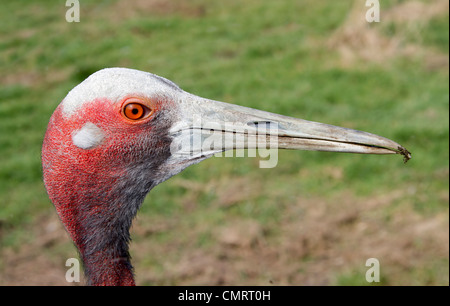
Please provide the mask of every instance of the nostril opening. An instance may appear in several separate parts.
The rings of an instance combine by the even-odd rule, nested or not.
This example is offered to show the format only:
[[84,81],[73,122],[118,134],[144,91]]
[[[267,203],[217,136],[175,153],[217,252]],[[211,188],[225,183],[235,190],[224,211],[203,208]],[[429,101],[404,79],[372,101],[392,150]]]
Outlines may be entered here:
[[258,129],[263,129],[268,130],[276,128],[280,127],[279,126],[277,122],[267,121],[254,121],[246,123],[249,126]]

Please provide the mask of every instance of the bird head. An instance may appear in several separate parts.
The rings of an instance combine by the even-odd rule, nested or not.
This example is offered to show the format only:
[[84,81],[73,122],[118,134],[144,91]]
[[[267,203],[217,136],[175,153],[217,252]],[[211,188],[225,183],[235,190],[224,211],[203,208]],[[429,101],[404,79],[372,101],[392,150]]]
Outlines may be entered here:
[[110,68],[98,71],[70,91],[54,112],[49,122],[42,149],[42,160],[45,184],[48,194],[69,234],[80,252],[89,284],[121,285],[133,285],[134,281],[128,246],[130,238],[129,231],[131,223],[146,195],[152,188],[191,165],[224,151],[235,149],[271,148],[381,154],[401,154],[407,159],[411,158],[409,152],[394,141],[369,133],[298,119],[202,98],[184,91],[171,81],[150,73],[124,68]]

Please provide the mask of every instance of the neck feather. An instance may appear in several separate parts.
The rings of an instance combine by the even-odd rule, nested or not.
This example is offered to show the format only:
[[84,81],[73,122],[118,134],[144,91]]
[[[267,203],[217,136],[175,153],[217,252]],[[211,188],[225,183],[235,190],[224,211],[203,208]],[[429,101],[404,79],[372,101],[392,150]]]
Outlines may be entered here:
[[126,242],[121,243],[116,241],[110,246],[106,246],[101,249],[97,247],[87,247],[79,249],[82,256],[85,269],[85,274],[88,280],[88,285],[101,286],[134,286],[135,284],[132,266],[130,262],[130,256],[128,252],[128,246]]
[[89,285],[134,285],[133,270],[130,260],[129,247],[130,236],[129,231],[133,220],[145,196],[153,186],[153,181],[141,182],[137,185],[127,174],[121,173],[116,176],[101,176],[97,173],[71,175],[69,170],[66,177],[59,179],[50,172],[46,177],[46,187],[61,219],[78,249],[84,265],[85,273]]

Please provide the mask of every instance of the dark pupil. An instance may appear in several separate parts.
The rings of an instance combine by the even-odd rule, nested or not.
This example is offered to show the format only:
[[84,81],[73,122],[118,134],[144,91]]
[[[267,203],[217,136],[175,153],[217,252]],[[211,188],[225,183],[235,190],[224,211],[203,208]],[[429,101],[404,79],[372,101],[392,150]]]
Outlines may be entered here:
[[132,111],[132,113],[136,115],[139,111],[137,110],[139,109],[133,108]]

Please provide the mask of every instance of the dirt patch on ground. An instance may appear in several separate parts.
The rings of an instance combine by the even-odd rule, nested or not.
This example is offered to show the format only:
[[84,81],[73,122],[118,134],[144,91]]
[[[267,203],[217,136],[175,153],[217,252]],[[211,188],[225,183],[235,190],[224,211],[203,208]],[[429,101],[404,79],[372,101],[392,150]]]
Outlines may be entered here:
[[[365,263],[368,258],[376,257],[381,263],[383,285],[404,284],[435,284],[448,285],[449,227],[448,214],[444,213],[428,216],[419,215],[408,204],[396,205],[408,191],[399,190],[365,199],[345,193],[331,199],[321,198],[307,199],[299,198],[282,212],[283,218],[274,226],[269,226],[252,219],[231,218],[222,224],[208,224],[198,222],[186,228],[186,224],[171,218],[157,222],[148,222],[141,220],[133,226],[134,241],[131,248],[138,284],[218,285],[326,285],[338,283],[339,275],[351,275],[363,282],[366,270]],[[1,249],[0,285],[67,285],[64,277],[66,272],[65,259],[78,256],[57,217],[52,214],[42,218],[28,229],[32,239],[19,247]],[[170,241],[155,243],[155,235],[169,232],[182,232],[179,238]],[[192,242],[205,232],[209,232],[214,243],[203,248]],[[188,207],[187,212],[189,218],[195,218],[195,212]],[[411,275],[418,275],[414,280]]]
[[77,257],[76,249],[71,247],[70,239],[55,213],[50,215],[39,218],[37,222],[26,229],[28,238],[23,238],[28,241],[17,247],[10,247],[2,249],[0,252],[1,259],[0,264],[0,285],[71,285],[66,282],[64,277],[66,272],[65,264],[65,260],[70,257]]
[[47,86],[56,84],[60,84],[63,80],[67,80],[71,74],[73,69],[69,69],[57,70],[54,69],[50,71],[39,71],[35,70],[27,71],[16,71],[13,73],[5,74],[0,76],[0,81],[3,85],[8,86],[19,85],[25,87],[34,87],[43,86],[44,83]]
[[[343,25],[329,38],[326,44],[328,48],[335,49],[339,51],[341,58],[341,64],[346,67],[362,61],[367,62],[382,63],[395,57],[410,57],[423,58],[430,69],[444,69],[448,70],[449,63],[448,58],[448,54],[443,54],[438,51],[404,41],[405,34],[418,29],[427,21],[433,18],[444,14],[448,14],[449,4],[448,0],[437,0],[430,3],[424,3],[416,1],[409,1],[395,6],[387,10],[381,10],[380,15],[380,23],[369,24],[365,19],[367,8],[362,1],[357,1]],[[390,23],[396,24],[398,29],[402,29],[396,35],[389,37],[380,33],[381,25]]]
[[423,21],[427,21],[434,17],[443,15],[444,14],[448,14],[449,8],[449,1],[443,0],[436,0],[425,3],[420,1],[409,1],[399,4],[384,12],[383,16],[386,20],[391,21],[402,23]]
[[119,1],[111,8],[110,12],[120,12],[121,18],[130,18],[135,17],[141,14],[163,16],[180,16],[190,18],[195,18],[204,16],[206,13],[206,9],[204,5],[201,5],[190,2],[179,0],[174,0],[170,1],[164,0],[133,0],[131,1]]
[[[268,228],[254,220],[243,219],[233,220],[212,229],[217,245],[211,249],[198,249],[186,252],[175,261],[168,259],[165,263],[165,273],[160,275],[149,271],[137,275],[141,282],[161,284],[220,285],[327,285],[336,283],[336,276],[349,273],[364,282],[366,260],[373,257],[378,258],[383,268],[384,285],[403,284],[436,284],[437,280],[427,274],[432,267],[448,259],[448,217],[444,214],[425,218],[410,209],[399,209],[388,216],[382,214],[383,209],[401,199],[405,192],[398,191],[371,198],[359,198],[345,193],[334,200],[320,199],[300,199],[284,213],[285,217],[276,229]],[[416,280],[409,279],[411,270],[415,270],[418,275],[424,275],[424,279]],[[448,264],[441,271],[440,281],[448,280]]]

